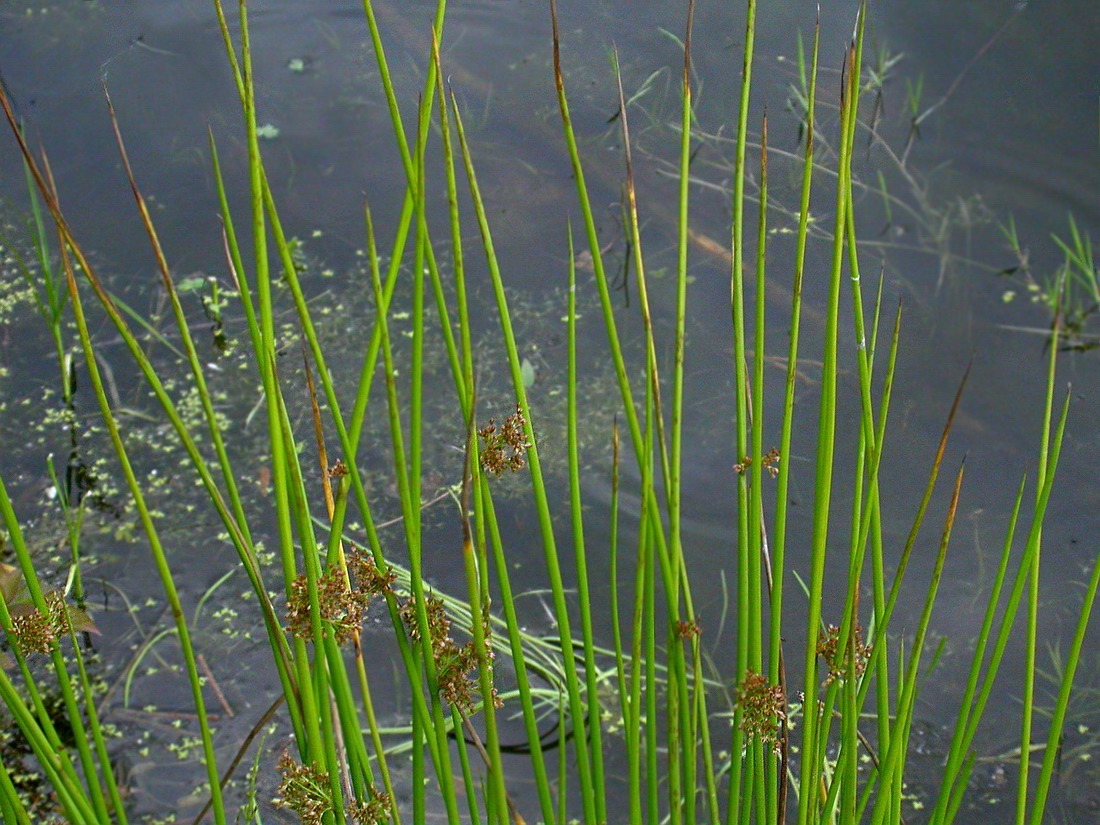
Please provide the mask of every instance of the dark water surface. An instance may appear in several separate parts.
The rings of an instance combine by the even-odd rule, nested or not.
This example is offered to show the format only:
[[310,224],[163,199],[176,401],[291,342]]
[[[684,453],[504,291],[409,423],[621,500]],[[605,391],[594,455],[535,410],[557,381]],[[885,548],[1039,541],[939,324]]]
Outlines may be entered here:
[[[885,271],[887,307],[904,300],[906,316],[883,481],[888,547],[901,548],[955,389],[971,355],[975,365],[945,468],[968,456],[968,473],[934,631],[950,638],[941,678],[928,681],[916,770],[935,776],[944,702],[954,703],[980,613],[979,598],[996,561],[1008,509],[1023,471],[1034,477],[1046,362],[1043,334],[1050,315],[1029,301],[1019,273],[996,275],[1019,264],[999,229],[1012,215],[1036,279],[1051,276],[1063,257],[1051,234],[1068,237],[1070,213],[1085,236],[1100,230],[1100,152],[1097,131],[1100,62],[1088,33],[1100,32],[1100,5],[1090,0],[883,1],[872,4],[867,62],[885,72],[877,141],[862,137],[856,173],[874,188],[881,179],[899,201],[888,215],[873,191],[860,200],[865,277]],[[0,9],[0,72],[32,139],[46,146],[69,219],[119,289],[142,311],[155,306],[154,268],[115,150],[100,87],[111,91],[135,169],[175,271],[225,274],[206,134],[213,130],[238,214],[245,214],[246,167],[237,103],[211,4],[205,0],[92,3],[57,0]],[[359,3],[282,1],[257,4],[252,17],[260,122],[272,126],[263,149],[286,226],[331,273],[314,284],[340,290],[363,248],[362,205],[365,193],[387,238],[397,216],[403,180]],[[565,216],[576,204],[553,91],[546,3],[512,0],[453,2],[442,56],[467,120],[506,278],[518,302],[533,306],[531,331],[552,325],[565,272]],[[604,239],[622,257],[618,201],[623,165],[610,49],[618,47],[627,95],[646,90],[630,111],[650,272],[674,266],[674,187],[665,174],[674,155],[683,4],[621,0],[578,3],[561,2],[566,78]],[[723,597],[719,570],[732,583],[734,465],[727,259],[702,244],[692,250],[690,389],[686,458],[687,537],[701,605],[717,614]],[[1064,650],[1100,529],[1098,353],[1085,351],[1059,355],[1059,391],[1071,379],[1075,400],[1044,546],[1044,637]],[[743,31],[741,5],[699,1],[694,53],[702,145],[696,157],[693,230],[728,246],[730,157]],[[798,127],[785,105],[796,71],[797,35],[812,39],[813,4],[785,0],[760,4],[753,123],[768,109],[773,150],[799,151]],[[375,1],[407,126],[413,122],[435,2]],[[822,6],[821,120],[834,123],[838,69],[858,4],[847,0]],[[5,345],[10,399],[35,398],[53,363],[38,363],[15,342]],[[43,488],[42,455],[5,447],[0,459],[10,489],[23,483],[29,507]],[[995,756],[1012,748],[1019,704],[1008,690],[992,707],[983,753]],[[189,554],[183,588],[196,599],[232,564],[227,554],[212,551]],[[12,210],[26,208],[13,140],[0,140],[0,192]],[[1084,760],[1058,800],[1069,816],[1085,816],[1096,799]],[[111,578],[138,603],[156,591],[141,564],[121,560]],[[599,546],[608,492],[598,457],[588,523]],[[820,243],[812,249],[806,291],[820,302],[828,250]],[[560,330],[538,338],[550,381],[564,359]],[[806,474],[794,484],[794,529],[804,528],[813,500]],[[926,580],[937,528],[927,529],[911,573],[917,586]],[[271,677],[258,675],[252,684],[230,684],[241,701],[259,708]],[[807,410],[793,460],[810,467],[815,419]],[[1066,748],[1085,745],[1100,713],[1081,709]],[[1079,680],[1096,690],[1100,643],[1095,634]],[[991,763],[974,795],[984,803],[999,795],[997,763]],[[906,95],[920,86],[918,113],[936,107],[911,135]],[[670,319],[671,283],[654,285],[659,325]],[[794,182],[775,175],[777,205],[794,207]],[[810,360],[821,332],[811,305],[803,351]],[[781,300],[768,353],[785,354]],[[842,411],[841,449],[855,440],[853,408]],[[790,251],[777,241],[770,271],[790,271]],[[243,640],[219,650],[239,659],[258,651]],[[530,587],[540,584],[535,558],[517,575]],[[185,793],[169,781],[157,804]],[[459,585],[456,576],[438,570],[440,586]],[[1021,652],[1011,649],[1005,667],[1019,669]],[[945,501],[939,497],[930,519],[941,520]],[[803,573],[807,561],[793,551],[792,566]],[[792,226],[776,209],[773,226]],[[156,692],[151,675],[137,689]],[[790,627],[803,622],[795,605]]]

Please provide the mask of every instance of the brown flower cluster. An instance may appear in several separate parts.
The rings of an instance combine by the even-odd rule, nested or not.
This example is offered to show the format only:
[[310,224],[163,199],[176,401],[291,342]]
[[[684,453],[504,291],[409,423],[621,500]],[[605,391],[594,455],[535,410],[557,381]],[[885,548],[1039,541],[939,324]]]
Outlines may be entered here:
[[824,633],[820,635],[817,646],[817,652],[827,663],[829,671],[824,684],[829,685],[845,678],[848,671],[848,651],[850,646],[854,653],[854,672],[856,679],[862,676],[871,653],[871,645],[864,643],[861,627],[857,622],[850,643],[840,638],[840,628],[834,625],[829,625]]
[[781,722],[786,719],[786,699],[780,685],[771,685],[765,675],[749,671],[736,690],[736,702],[742,713],[740,729],[747,737],[758,737],[764,743],[770,745],[778,755],[781,748],[779,732]]
[[277,762],[282,778],[273,802],[277,805],[293,810],[299,817],[304,825],[320,825],[324,814],[333,808],[327,773],[315,767],[296,763],[287,751],[284,751]]
[[526,450],[532,446],[527,439],[525,430],[526,422],[521,409],[517,406],[516,412],[507,418],[503,425],[498,429],[494,418],[490,418],[488,425],[479,430],[478,434],[482,440],[481,465],[485,472],[498,476],[507,470],[514,472],[523,468],[526,463]]
[[[429,641],[436,666],[440,698],[466,715],[474,713],[479,693],[476,678],[478,667],[478,657],[473,640],[460,647],[449,634],[452,623],[446,612],[444,602],[438,597],[428,596],[426,602]],[[422,637],[418,620],[415,597],[410,597],[401,608],[400,612],[410,639],[420,641]],[[490,662],[492,658],[489,622],[484,621],[484,639]],[[491,700],[497,708],[502,705],[494,688]]]
[[700,636],[702,632],[702,628],[697,620],[688,621],[682,620],[678,620],[676,624],[675,634],[684,641],[689,641],[693,638]]
[[[354,637],[362,624],[364,614],[372,598],[391,589],[396,576],[391,570],[384,574],[379,571],[372,558],[362,550],[349,555],[347,562],[353,579],[350,588],[339,566],[332,565],[323,573],[317,583],[317,596],[320,618],[330,625],[337,643],[343,645]],[[288,629],[296,638],[307,639],[312,637],[310,610],[310,592],[308,578],[303,573],[293,581],[287,609]]]
[[[780,455],[778,448],[773,448],[763,457],[763,467],[773,479],[777,477],[779,469]],[[743,460],[734,466],[734,470],[740,475],[744,475],[752,464],[753,460],[751,456],[745,456]]]
[[357,801],[349,806],[350,813],[358,825],[379,825],[390,820],[392,812],[391,798],[377,789],[372,785],[368,789],[369,799],[362,802]]
[[[282,779],[273,802],[297,813],[303,825],[320,825],[325,814],[333,809],[328,772],[314,766],[297,763],[285,750],[278,760],[278,767],[282,775]],[[347,804],[347,811],[358,825],[377,825],[389,819],[392,807],[389,797],[370,786],[369,799],[362,801],[353,801]]]
[[347,560],[348,568],[357,589],[373,596],[381,595],[393,591],[393,585],[396,580],[396,572],[392,569],[387,569],[385,573],[379,570],[373,558],[365,549],[357,548],[354,552],[348,555]]
[[48,608],[46,612],[33,609],[22,611],[12,617],[11,635],[15,638],[23,649],[29,652],[48,653],[59,638],[68,633],[69,623],[68,608],[61,593],[56,591],[43,594]]

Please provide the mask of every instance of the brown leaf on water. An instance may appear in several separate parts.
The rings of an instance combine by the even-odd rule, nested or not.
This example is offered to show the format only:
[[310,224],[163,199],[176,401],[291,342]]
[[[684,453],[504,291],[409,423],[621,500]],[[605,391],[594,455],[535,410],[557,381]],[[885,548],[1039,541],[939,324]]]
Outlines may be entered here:
[[82,632],[102,635],[96,626],[90,616],[86,611],[72,605],[67,605],[68,618],[73,628],[76,632]]
[[0,591],[6,603],[29,601],[29,592],[23,577],[18,568],[7,564],[0,563]]
[[576,255],[575,261],[575,265],[578,270],[590,272],[594,272],[594,262],[592,254],[589,250],[584,250]]
[[[38,612],[21,571],[12,565],[0,563],[0,592],[6,604],[10,616],[14,619],[33,615]],[[73,605],[66,605],[68,619],[75,631],[100,634],[100,632],[87,612]]]

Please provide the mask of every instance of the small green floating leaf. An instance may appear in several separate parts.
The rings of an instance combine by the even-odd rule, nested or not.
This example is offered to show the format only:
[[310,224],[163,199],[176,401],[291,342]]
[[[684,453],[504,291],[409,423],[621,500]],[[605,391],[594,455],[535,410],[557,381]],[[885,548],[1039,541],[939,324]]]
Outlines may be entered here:
[[536,369],[529,359],[524,358],[521,364],[521,376],[525,389],[530,389],[536,381]]
[[198,290],[206,284],[206,280],[205,276],[200,276],[193,275],[183,278],[177,285],[177,292],[181,293],[185,293]]
[[266,123],[261,126],[258,126],[256,130],[256,134],[259,139],[272,140],[278,138],[280,131],[278,127],[270,123]]

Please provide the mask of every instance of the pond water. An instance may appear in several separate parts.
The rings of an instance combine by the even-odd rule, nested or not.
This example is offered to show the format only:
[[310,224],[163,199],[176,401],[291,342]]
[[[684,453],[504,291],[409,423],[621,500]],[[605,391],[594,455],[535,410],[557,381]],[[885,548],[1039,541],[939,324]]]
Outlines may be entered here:
[[[975,363],[945,467],[968,455],[967,479],[934,629],[952,642],[921,706],[928,741],[923,769],[934,775],[943,701],[953,700],[980,613],[976,603],[992,566],[1019,477],[1036,466],[1050,313],[1029,299],[1024,272],[1000,229],[1012,218],[1035,279],[1050,278],[1064,258],[1052,235],[1069,238],[1071,214],[1083,236],[1100,229],[1100,147],[1096,130],[1100,61],[1084,32],[1100,31],[1100,6],[1091,0],[879,1],[873,5],[866,61],[884,76],[877,140],[864,139],[856,173],[870,187],[859,203],[865,274],[884,268],[886,305],[906,304],[891,440],[882,474],[889,542],[903,542],[957,384],[971,356]],[[218,141],[234,207],[243,215],[247,169],[239,134],[239,111],[211,4],[205,0],[147,0],[139,4],[48,0],[29,7],[9,2],[0,13],[0,74],[31,137],[45,146],[70,220],[118,291],[142,313],[156,309],[157,289],[152,259],[121,170],[102,96],[102,83],[110,89],[134,167],[175,271],[225,274],[206,135],[209,127]],[[288,232],[302,239],[317,274],[311,288],[341,293],[359,264],[364,193],[386,238],[396,220],[403,180],[359,3],[278,0],[252,12],[260,123],[271,124],[263,149]],[[466,116],[504,270],[516,302],[529,307],[528,333],[547,387],[560,380],[561,330],[552,330],[565,277],[565,216],[576,204],[554,99],[546,3],[476,0],[451,4],[443,60]],[[674,187],[665,174],[673,154],[683,11],[680,3],[602,0],[561,4],[567,82],[604,239],[621,260],[621,143],[610,49],[618,47],[637,146],[640,190],[650,273],[674,265]],[[733,506],[714,490],[734,490],[727,260],[704,240],[693,249],[686,475],[687,535],[703,608],[718,611],[734,532]],[[1081,297],[1080,349],[1059,354],[1059,388],[1072,379],[1075,400],[1044,546],[1044,635],[1054,644],[1068,635],[1100,531],[1100,430],[1096,423],[1100,387],[1092,301]],[[699,237],[729,244],[729,147],[743,33],[741,5],[699,1],[695,45],[700,131],[693,227]],[[768,106],[772,150],[798,150],[798,122],[785,108],[796,73],[797,35],[812,39],[812,3],[763,1],[758,23],[754,123]],[[413,119],[435,3],[424,0],[375,0],[407,125]],[[8,398],[34,410],[53,362],[19,345],[39,334],[26,318],[15,318],[4,343]],[[31,513],[44,506],[44,452],[66,450],[42,438],[0,450],[0,471]],[[847,0],[822,5],[822,118],[836,101],[837,71],[858,3]],[[108,553],[105,576],[139,607],[157,593],[151,572],[136,559]],[[993,706],[983,752],[994,756],[1012,748],[1018,704],[1008,693]],[[187,771],[148,763],[147,811],[185,794]],[[26,208],[14,141],[0,139],[0,173],[8,219]],[[228,570],[229,556],[197,553],[188,562],[184,591],[196,599]],[[1100,802],[1082,771],[1059,800],[1069,818]],[[230,698],[260,708],[272,677],[256,672],[254,681],[230,680]],[[606,515],[607,484],[594,472],[592,542],[597,547]],[[658,325],[669,319],[673,292],[658,280],[654,288]],[[217,654],[247,662],[252,641],[233,638]],[[521,584],[539,586],[541,562],[519,558]],[[806,479],[793,487],[797,513],[811,509],[812,491]],[[613,396],[594,393],[590,403],[607,428]],[[776,203],[794,205],[793,185],[777,175]],[[150,674],[134,688],[163,699],[164,687]],[[909,575],[926,580],[933,538]],[[137,612],[147,631],[160,617],[155,601]],[[810,419],[791,460],[813,450]],[[103,621],[122,635],[126,613],[105,610]],[[1021,651],[1011,650],[1006,685],[1019,675]],[[437,570],[438,586],[460,588],[458,576]],[[789,253],[778,247],[770,267],[790,269]],[[810,274],[826,258],[821,244],[811,251]],[[1095,632],[1087,662],[1100,661],[1100,639]],[[824,287],[810,278],[806,295],[819,300]],[[785,353],[785,335],[775,334],[768,347]],[[808,354],[818,335],[810,306]],[[880,185],[899,199],[884,210]],[[1075,722],[1100,727],[1096,712]],[[928,113],[914,130],[912,112]],[[515,515],[517,531],[534,530]]]

